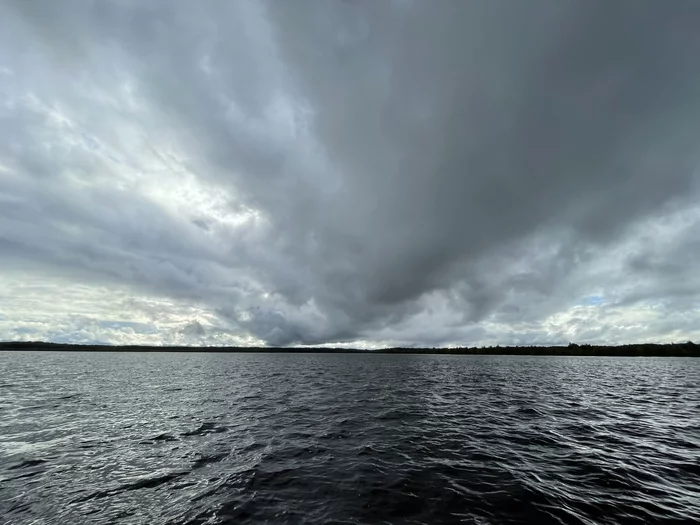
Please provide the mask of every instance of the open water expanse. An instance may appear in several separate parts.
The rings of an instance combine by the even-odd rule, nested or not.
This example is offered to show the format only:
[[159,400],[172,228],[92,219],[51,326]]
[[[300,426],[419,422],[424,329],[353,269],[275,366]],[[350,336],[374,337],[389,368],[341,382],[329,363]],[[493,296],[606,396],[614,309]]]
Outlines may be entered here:
[[359,524],[390,523],[543,524],[700,523],[700,360],[689,358],[612,358],[326,354],[180,354],[0,352],[0,524],[113,524],[332,523]]

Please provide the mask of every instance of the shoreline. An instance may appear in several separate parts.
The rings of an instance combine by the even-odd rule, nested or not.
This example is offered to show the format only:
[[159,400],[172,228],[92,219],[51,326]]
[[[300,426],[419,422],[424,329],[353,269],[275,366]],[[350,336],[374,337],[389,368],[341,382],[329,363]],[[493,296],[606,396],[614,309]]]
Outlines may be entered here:
[[0,342],[0,351],[62,351],[85,352],[166,353],[313,353],[336,354],[354,353],[367,354],[462,355],[501,355],[524,356],[559,356],[662,357],[700,357],[700,345],[691,342],[664,344],[633,344],[612,346],[602,345],[583,345],[571,344],[567,346],[503,346],[481,347],[439,348],[391,348],[366,350],[353,348],[286,347],[238,347],[192,346],[88,345],[39,342]]

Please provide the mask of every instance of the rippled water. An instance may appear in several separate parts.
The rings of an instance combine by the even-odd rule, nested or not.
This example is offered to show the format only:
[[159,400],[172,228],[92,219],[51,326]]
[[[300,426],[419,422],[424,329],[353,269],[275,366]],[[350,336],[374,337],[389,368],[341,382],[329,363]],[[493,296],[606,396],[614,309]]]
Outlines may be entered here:
[[0,521],[9,524],[63,524],[376,523],[602,523],[700,523],[700,360],[677,358],[609,358],[283,354],[203,354],[31,353],[0,353]]

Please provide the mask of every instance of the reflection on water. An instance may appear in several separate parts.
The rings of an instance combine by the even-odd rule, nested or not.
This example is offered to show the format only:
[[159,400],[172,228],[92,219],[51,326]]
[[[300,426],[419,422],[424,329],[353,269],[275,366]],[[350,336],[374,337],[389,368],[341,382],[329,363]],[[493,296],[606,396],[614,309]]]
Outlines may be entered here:
[[289,354],[106,354],[0,352],[0,521],[7,523],[185,524],[252,523],[608,523],[696,523],[700,516],[700,360],[677,358],[611,358]]

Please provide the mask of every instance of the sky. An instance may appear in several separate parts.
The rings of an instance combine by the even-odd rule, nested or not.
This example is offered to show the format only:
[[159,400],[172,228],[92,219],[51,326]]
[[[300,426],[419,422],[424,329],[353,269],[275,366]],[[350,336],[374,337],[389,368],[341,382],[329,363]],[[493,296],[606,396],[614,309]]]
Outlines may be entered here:
[[0,340],[41,340],[72,343],[231,345],[324,345],[357,347],[660,342],[700,340],[700,33],[700,1],[562,0],[384,0],[200,0],[7,0],[0,2]]

